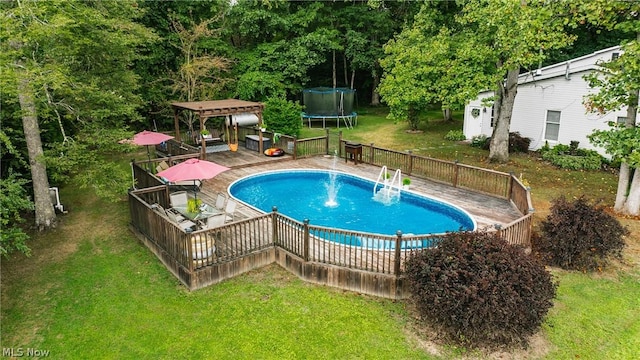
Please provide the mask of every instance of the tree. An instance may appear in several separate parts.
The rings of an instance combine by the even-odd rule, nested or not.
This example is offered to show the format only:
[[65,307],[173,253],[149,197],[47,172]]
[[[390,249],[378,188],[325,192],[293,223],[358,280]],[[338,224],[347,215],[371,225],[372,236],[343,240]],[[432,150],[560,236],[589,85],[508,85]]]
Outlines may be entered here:
[[455,60],[456,42],[452,37],[459,36],[454,15],[462,9],[456,2],[425,3],[415,18],[412,26],[406,28],[394,39],[388,42],[385,48],[386,57],[380,63],[385,71],[379,89],[385,101],[390,107],[390,117],[398,120],[407,118],[412,129],[416,130],[419,122],[416,110],[439,104],[443,110],[462,107],[469,96],[459,90],[463,88],[464,83],[457,84],[462,78],[448,68],[440,65],[446,62]]
[[[382,68],[379,61],[384,57],[384,45],[392,37],[394,33],[399,31],[407,18],[411,16],[413,9],[418,7],[415,2],[389,2],[385,3],[369,1],[354,1],[343,5],[333,12],[337,28],[340,32],[344,50],[343,55],[344,71],[345,75],[344,84],[352,89],[356,87],[356,73],[360,72],[370,77],[371,85],[370,104],[376,106],[380,104],[380,96],[378,88],[382,74]],[[359,88],[364,87],[364,81],[359,81]],[[349,68],[352,72],[348,80],[348,72]]]
[[[214,17],[200,21],[188,28],[174,16],[171,17],[171,26],[179,41],[174,44],[180,51],[182,61],[176,72],[172,74],[170,80],[173,94],[178,94],[180,100],[188,102],[214,99],[222,92],[229,79],[222,75],[230,69],[231,61],[223,56],[211,55],[208,51],[216,51],[206,47],[207,40],[215,37],[220,30],[211,27],[221,19],[221,13]],[[185,112],[185,121],[189,127],[189,132],[193,133],[193,125],[196,115],[192,112]]]
[[49,182],[42,141],[41,124],[49,127],[52,123],[58,126],[61,141],[66,145],[73,140],[69,131],[78,132],[89,124],[99,123],[104,127],[120,127],[125,120],[131,121],[137,118],[136,110],[141,100],[135,93],[137,78],[130,69],[132,63],[137,57],[136,48],[141,44],[153,39],[152,34],[132,21],[139,13],[134,1],[111,2],[51,1],[43,2],[21,1],[17,2],[3,2],[0,7],[3,26],[1,35],[0,64],[4,70],[1,84],[6,96],[2,101],[8,104],[18,103],[28,152],[35,207],[35,224],[41,230],[56,226],[56,217],[48,192]]
[[[508,159],[508,138],[513,105],[517,91],[517,78],[521,68],[536,65],[545,58],[547,52],[553,49],[567,46],[573,38],[565,33],[564,26],[568,18],[557,16],[560,4],[540,0],[526,1],[503,0],[497,1],[470,0],[459,2],[459,9],[452,20],[440,27],[443,11],[439,2],[425,2],[412,27],[404,30],[396,42],[388,45],[398,47],[391,52],[407,59],[396,63],[398,77],[392,72],[386,74],[401,80],[392,88],[409,99],[404,99],[400,96],[401,103],[415,104],[414,99],[422,101],[426,98],[431,102],[437,100],[456,104],[475,98],[481,90],[493,89],[496,120],[491,142],[489,160],[505,163]],[[416,51],[412,49],[421,46],[422,50]]]
[[332,51],[341,50],[338,31],[327,25],[322,15],[328,13],[330,4],[322,2],[299,2],[246,0],[239,1],[232,8],[229,18],[228,31],[233,32],[230,37],[236,51],[237,63],[234,72],[238,78],[236,94],[252,97],[244,99],[259,101],[271,97],[281,96],[284,91],[289,97],[300,92],[310,79],[310,69],[326,62]]
[[622,54],[616,59],[609,62],[600,64],[599,70],[588,75],[587,79],[592,87],[597,88],[598,92],[588,95],[585,100],[586,111],[604,113],[627,106],[627,114],[625,124],[619,127],[614,125],[610,131],[596,131],[589,137],[593,144],[603,146],[608,153],[621,160],[616,199],[614,211],[634,215],[640,215],[640,131],[637,125],[637,116],[639,109],[640,87],[640,4],[633,2],[618,2],[606,5],[600,1],[582,3],[585,20],[599,24],[608,28],[618,30],[636,35],[635,39],[622,44]]

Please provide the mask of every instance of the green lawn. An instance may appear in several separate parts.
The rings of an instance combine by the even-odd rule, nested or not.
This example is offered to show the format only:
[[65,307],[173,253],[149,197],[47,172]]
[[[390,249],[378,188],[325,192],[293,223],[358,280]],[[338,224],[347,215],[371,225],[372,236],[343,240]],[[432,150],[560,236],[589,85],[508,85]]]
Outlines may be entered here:
[[[126,203],[105,203],[88,193],[69,186],[62,189],[62,200],[70,212],[62,217],[59,228],[48,233],[32,235],[32,257],[16,255],[2,260],[1,347],[48,349],[53,359],[89,359],[112,358],[125,359],[190,358],[243,359],[446,359],[472,356],[480,358],[611,359],[633,359],[640,347],[640,240],[638,220],[623,220],[633,232],[623,263],[616,263],[602,273],[586,274],[552,270],[559,285],[558,297],[538,340],[529,352],[514,350],[509,356],[464,351],[456,347],[438,346],[422,339],[429,336],[417,329],[409,305],[305,283],[274,265],[195,292],[188,292],[128,230],[128,208]],[[571,172],[558,170],[539,161],[535,155],[515,155],[507,165],[485,164],[487,153],[464,144],[442,140],[448,130],[462,128],[461,119],[449,124],[434,120],[421,125],[422,134],[406,134],[407,124],[388,121],[384,109],[365,109],[360,112],[358,127],[342,132],[346,139],[443,158],[520,174],[531,184],[538,222],[546,214],[550,200],[562,194],[569,196],[585,194],[612,202],[616,181],[615,174],[600,172]],[[304,129],[302,137],[322,134],[324,130]]]

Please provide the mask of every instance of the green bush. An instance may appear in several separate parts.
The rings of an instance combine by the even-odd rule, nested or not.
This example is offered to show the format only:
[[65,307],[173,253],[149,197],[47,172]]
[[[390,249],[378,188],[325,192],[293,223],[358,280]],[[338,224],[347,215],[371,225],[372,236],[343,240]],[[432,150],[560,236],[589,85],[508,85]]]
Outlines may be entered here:
[[301,125],[300,114],[303,108],[299,103],[286,100],[285,98],[277,97],[273,97],[266,100],[265,107],[263,114],[263,119],[269,131],[276,133],[280,133],[292,136],[299,136],[302,124]]
[[473,346],[491,346],[517,343],[526,344],[527,338],[539,329],[555,295],[556,286],[542,264],[519,248],[510,245],[494,233],[480,232],[457,232],[447,234],[437,247],[412,254],[406,263],[406,272],[411,294],[419,312],[452,340]]
[[591,271],[603,267],[608,257],[620,257],[625,244],[623,238],[630,233],[616,218],[605,212],[604,207],[590,202],[583,196],[571,202],[567,201],[564,197],[559,198],[552,201],[551,212],[541,224],[541,234],[532,238],[532,248],[548,264],[566,269],[585,270]]
[[466,140],[466,136],[464,134],[462,130],[450,130],[444,137],[445,140],[454,141],[461,141]]
[[572,141],[570,145],[559,144],[550,149],[547,145],[540,150],[543,159],[560,168],[574,170],[598,170],[602,168],[604,159],[600,154],[593,150],[583,149],[578,148],[578,141]]
[[470,146],[478,148],[485,148],[486,145],[488,149],[488,145],[490,138],[483,134],[479,135],[477,135],[472,137]]
[[34,210],[34,205],[29,196],[26,187],[29,181],[20,177],[10,171],[6,179],[0,179],[0,213],[0,255],[6,257],[15,252],[20,252],[29,255],[31,251],[27,245],[27,240],[29,240],[29,235],[25,232],[21,226],[25,221],[24,214]]

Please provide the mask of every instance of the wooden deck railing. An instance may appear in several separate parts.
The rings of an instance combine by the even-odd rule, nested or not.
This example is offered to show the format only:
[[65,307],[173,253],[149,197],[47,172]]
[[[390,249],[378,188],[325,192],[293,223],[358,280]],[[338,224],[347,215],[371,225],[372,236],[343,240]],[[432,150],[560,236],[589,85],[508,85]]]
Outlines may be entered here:
[[[190,157],[198,156],[197,152],[184,155],[131,164],[139,190],[130,191],[129,199],[132,225],[142,236],[142,240],[163,262],[178,279],[191,289],[201,288],[273,262],[277,262],[299,276],[309,281],[390,298],[406,297],[406,286],[403,275],[405,262],[412,252],[435,245],[442,235],[412,236],[389,236],[334,229],[297,221],[278,213],[276,209],[270,213],[226,224],[218,228],[187,233],[152,208],[153,203],[169,208],[169,187],[161,184],[159,179],[146,171],[148,163],[154,168],[158,161],[168,161],[172,164]],[[406,174],[428,179],[510,200],[524,216],[496,230],[509,244],[530,246],[533,212],[529,189],[511,174],[415,155],[410,153],[389,150],[367,145],[363,147],[363,161],[373,165],[385,165],[392,169],[400,169]],[[294,154],[301,156],[326,154],[329,136],[300,140],[290,137],[282,141],[293,141]],[[215,251],[211,254],[198,245],[215,242]],[[340,151],[344,152],[344,140],[340,140]]]
[[174,139],[170,139],[162,143],[155,146],[156,151],[162,154],[169,156],[179,156],[184,155],[199,154],[199,149],[195,147],[184,142],[179,142]]
[[[169,208],[169,187],[162,185],[129,192],[131,224],[141,236],[141,239],[179,280],[191,289],[200,288],[277,261],[294,272],[302,267],[311,265],[312,269],[299,274],[309,280],[380,296],[395,298],[403,296],[404,290],[391,285],[402,282],[405,261],[411,253],[422,247],[433,246],[438,240],[438,236],[411,237],[377,235],[362,232],[346,231],[311,225],[307,222],[302,223],[280,214],[275,210],[271,213],[229,223],[217,228],[186,232],[165,216],[154,210],[154,203]],[[356,271],[359,278],[370,279],[361,284],[343,284],[345,271]],[[278,260],[275,255],[276,248],[284,251],[295,260]]]
[[[303,139],[297,139],[296,137],[282,134],[278,134],[277,140],[274,140],[276,137],[273,132],[267,130],[263,132],[263,136],[271,139],[271,146],[283,149],[287,154],[292,155],[294,159],[328,154],[329,140],[329,132],[325,136]],[[257,134],[258,130],[253,128],[241,128],[245,136],[251,134]],[[240,138],[244,141],[244,137]]]
[[[510,197],[512,175],[509,174],[462,164],[455,162],[440,160],[413,154],[409,152],[403,152],[381,148],[371,145],[363,145],[362,154],[363,162],[369,164],[377,166],[386,166],[391,170],[400,169],[402,173],[420,177],[454,186],[488,194],[507,199]],[[340,154],[344,154],[344,144],[350,141],[341,140]]]

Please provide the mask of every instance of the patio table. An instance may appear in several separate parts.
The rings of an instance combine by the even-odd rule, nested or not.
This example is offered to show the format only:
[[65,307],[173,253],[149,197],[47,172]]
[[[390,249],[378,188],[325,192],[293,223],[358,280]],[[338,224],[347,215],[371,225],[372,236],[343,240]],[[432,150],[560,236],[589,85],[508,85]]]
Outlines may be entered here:
[[204,203],[200,206],[200,212],[189,212],[186,206],[176,206],[172,207],[182,215],[190,220],[195,221],[200,220],[204,220],[210,217],[223,214],[222,211],[208,204]]

